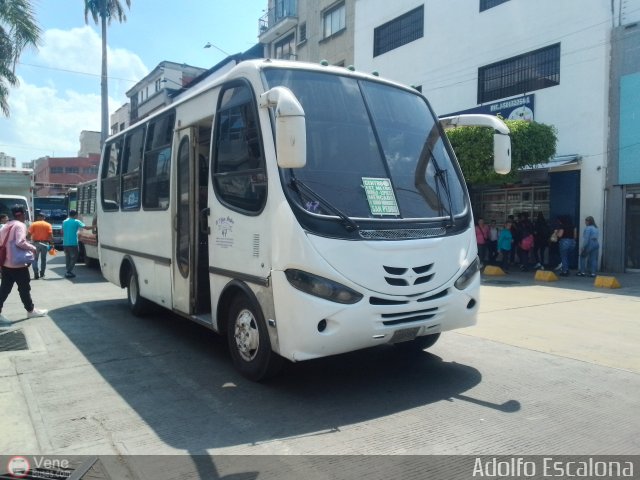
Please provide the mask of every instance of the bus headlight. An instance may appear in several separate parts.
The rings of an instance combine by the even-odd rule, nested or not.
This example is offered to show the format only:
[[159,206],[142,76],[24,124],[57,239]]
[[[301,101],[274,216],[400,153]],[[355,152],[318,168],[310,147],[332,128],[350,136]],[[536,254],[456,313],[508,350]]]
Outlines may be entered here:
[[290,284],[295,288],[309,294],[338,303],[345,304],[352,304],[356,303],[362,299],[363,295],[345,286],[331,280],[302,271],[294,269],[287,269],[285,274]]
[[465,271],[456,281],[454,285],[460,290],[464,290],[471,282],[476,273],[479,272],[479,260],[477,256],[476,258],[469,266]]

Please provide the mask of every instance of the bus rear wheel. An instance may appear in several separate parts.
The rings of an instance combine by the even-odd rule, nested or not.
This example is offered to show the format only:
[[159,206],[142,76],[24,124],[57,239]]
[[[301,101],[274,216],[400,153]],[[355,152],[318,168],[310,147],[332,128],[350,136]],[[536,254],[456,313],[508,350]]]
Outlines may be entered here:
[[129,275],[127,286],[127,296],[129,307],[132,313],[137,316],[142,316],[147,313],[150,305],[149,301],[140,296],[139,285],[137,274],[133,269]]
[[272,351],[266,324],[261,309],[244,295],[239,295],[234,298],[230,307],[227,328],[227,338],[231,356],[234,364],[241,374],[250,380],[257,381],[265,380],[277,374],[283,365],[283,358]]

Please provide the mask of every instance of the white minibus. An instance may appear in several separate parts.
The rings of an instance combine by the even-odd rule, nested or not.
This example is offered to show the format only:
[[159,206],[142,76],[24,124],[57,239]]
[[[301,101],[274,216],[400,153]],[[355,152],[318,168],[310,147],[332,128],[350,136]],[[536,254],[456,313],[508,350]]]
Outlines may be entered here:
[[475,324],[477,312],[480,278],[471,207],[464,179],[443,129],[463,125],[479,125],[494,129],[495,170],[506,173],[510,167],[510,144],[507,126],[494,116],[461,116],[439,120],[424,97],[413,88],[345,68],[263,59],[242,62],[223,76],[193,87],[193,92],[105,141],[99,173],[97,206],[100,263],[104,277],[125,289],[132,313],[144,314],[153,303],[226,335],[234,364],[243,375],[257,381],[275,374],[284,359],[302,361],[390,343],[404,349],[423,349],[433,345],[442,332]]

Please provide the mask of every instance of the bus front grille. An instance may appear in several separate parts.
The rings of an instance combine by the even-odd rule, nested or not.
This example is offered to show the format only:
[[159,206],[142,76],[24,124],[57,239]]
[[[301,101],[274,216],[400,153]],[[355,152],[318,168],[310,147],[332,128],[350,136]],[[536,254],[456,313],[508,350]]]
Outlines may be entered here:
[[424,229],[399,229],[377,230],[360,230],[359,234],[363,239],[372,240],[392,240],[413,239],[430,238],[444,236],[446,233],[446,228],[426,228]]

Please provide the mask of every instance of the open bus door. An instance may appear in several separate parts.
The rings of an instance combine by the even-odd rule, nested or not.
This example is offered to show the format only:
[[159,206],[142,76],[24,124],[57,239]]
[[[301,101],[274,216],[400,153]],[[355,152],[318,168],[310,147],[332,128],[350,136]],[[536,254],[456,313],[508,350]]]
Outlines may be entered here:
[[[203,184],[206,192],[208,177],[208,163],[203,156],[206,149],[201,147],[199,141],[198,128],[187,128],[175,132],[179,136],[175,164],[175,183],[176,187],[173,223],[173,247],[175,261],[172,263],[173,291],[172,297],[173,309],[185,314],[192,315],[206,314],[211,312],[208,275],[208,233],[201,225],[203,213],[206,209],[207,196],[201,194]],[[205,323],[211,323],[209,318]]]

